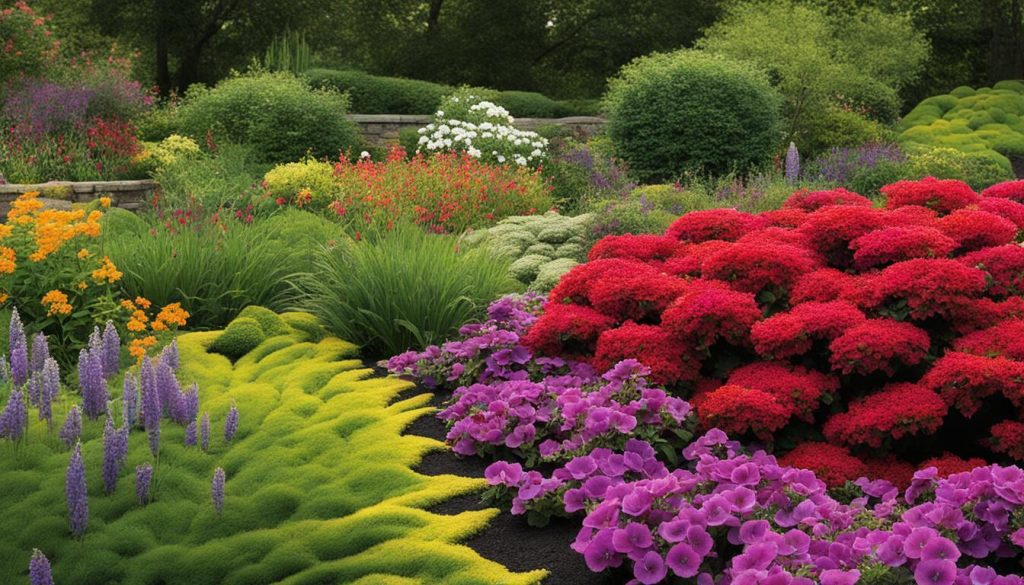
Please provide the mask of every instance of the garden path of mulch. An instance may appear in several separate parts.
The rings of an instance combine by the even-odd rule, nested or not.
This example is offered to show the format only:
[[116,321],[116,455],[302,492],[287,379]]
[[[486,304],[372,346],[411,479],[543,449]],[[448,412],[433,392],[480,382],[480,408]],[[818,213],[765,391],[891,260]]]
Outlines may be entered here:
[[[600,574],[593,573],[586,566],[582,556],[568,547],[579,531],[579,519],[555,519],[545,528],[530,527],[524,517],[502,512],[480,533],[470,538],[465,544],[486,558],[502,564],[514,571],[526,571],[541,568],[547,569],[551,574],[544,580],[544,585],[623,585],[629,578],[607,572]],[[458,457],[450,451],[428,454],[414,470],[425,475],[451,474],[472,477],[482,477],[490,460],[474,457]],[[484,509],[478,493],[451,498],[429,510],[436,514],[455,514],[468,510]],[[443,441],[445,436],[445,425],[433,415],[420,417],[404,433],[429,437]],[[399,400],[430,391],[419,387],[400,394]],[[435,394],[431,404],[440,408],[443,398]]]

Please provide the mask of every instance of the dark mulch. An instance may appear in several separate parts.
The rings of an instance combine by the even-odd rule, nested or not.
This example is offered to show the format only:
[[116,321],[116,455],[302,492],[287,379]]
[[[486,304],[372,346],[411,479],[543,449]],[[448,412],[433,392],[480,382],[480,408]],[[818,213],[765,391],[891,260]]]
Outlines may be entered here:
[[[627,575],[606,573],[596,574],[587,568],[581,555],[569,548],[579,529],[579,519],[556,519],[543,529],[529,526],[523,516],[514,516],[504,511],[494,519],[485,530],[471,538],[465,543],[484,557],[502,564],[511,570],[519,572],[543,568],[551,572],[544,585],[621,585],[629,580]],[[447,451],[428,454],[415,470],[426,475],[450,474],[480,478],[490,461],[475,457],[458,457]],[[456,514],[463,511],[484,509],[478,493],[450,498],[429,510],[441,514]],[[444,440],[445,430],[443,423],[433,416],[424,416],[411,424],[406,433]],[[400,394],[399,400],[408,398],[425,390],[418,388]],[[438,407],[443,399],[435,394],[431,403]]]
[[1011,156],[1010,159],[1012,167],[1014,171],[1015,176],[1019,179],[1024,179],[1024,157],[1016,156]]

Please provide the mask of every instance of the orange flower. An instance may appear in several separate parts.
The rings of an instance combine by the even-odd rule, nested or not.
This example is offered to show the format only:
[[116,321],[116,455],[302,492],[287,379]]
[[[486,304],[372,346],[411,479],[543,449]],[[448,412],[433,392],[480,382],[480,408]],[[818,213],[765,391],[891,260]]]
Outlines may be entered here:
[[54,289],[48,292],[43,296],[41,301],[43,305],[48,308],[48,316],[59,315],[67,315],[71,313],[72,307],[68,302],[68,298],[66,294],[59,290]]
[[[135,298],[135,304],[144,309],[148,309],[151,305],[151,301],[143,297],[140,296]],[[129,302],[131,301],[126,301]]]
[[37,200],[39,193],[38,191],[24,193],[11,203],[7,216],[8,222],[19,224],[25,224],[33,221],[32,214],[43,207],[43,204]]
[[104,257],[102,261],[102,266],[92,272],[92,278],[98,283],[102,283],[105,281],[110,284],[117,282],[123,275],[110,260],[109,257]]
[[0,292],[0,304],[6,303],[6,302],[9,298],[8,294],[4,292]]
[[85,281],[81,281],[76,285],[79,290],[84,290],[88,288],[88,284]]
[[151,323],[151,327],[153,331],[160,332],[168,330],[167,325],[162,321],[158,320]]
[[119,302],[121,307],[127,310],[132,311],[136,310],[135,305],[129,300],[125,299]]
[[129,347],[129,353],[139,362],[141,362],[146,353],[147,348],[151,347],[156,344],[157,339],[153,336],[147,336],[147,337],[132,340]]
[[86,248],[82,248],[77,254],[78,259],[85,259],[89,257],[90,257],[91,253]]
[[0,247],[0,274],[12,274],[16,268],[16,253],[12,248],[6,247]]
[[6,224],[0,224],[0,239],[5,239],[11,235],[13,229],[10,225]]
[[140,332],[145,330],[147,326],[143,322],[133,318],[128,321],[126,326],[129,331],[136,332]]
[[156,317],[156,321],[162,322],[167,325],[184,326],[190,316],[188,312],[181,308],[180,303],[172,303],[163,307]]
[[109,208],[111,205],[112,201],[110,197],[104,196],[105,197],[100,197],[99,200],[101,207],[105,208]]

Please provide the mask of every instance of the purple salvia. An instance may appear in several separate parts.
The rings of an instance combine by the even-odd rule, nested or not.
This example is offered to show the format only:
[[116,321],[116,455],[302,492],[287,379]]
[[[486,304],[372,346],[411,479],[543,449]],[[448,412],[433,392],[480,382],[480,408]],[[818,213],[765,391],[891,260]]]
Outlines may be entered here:
[[794,184],[799,180],[800,172],[800,154],[794,142],[790,142],[785,159],[785,179],[787,183]]
[[135,479],[136,495],[140,505],[146,505],[150,499],[150,488],[153,472],[152,466],[148,463],[144,463],[136,467]]
[[[149,356],[145,356],[140,367],[140,393],[142,397],[142,401],[140,405],[141,410],[139,416],[145,421],[150,421],[149,415],[151,414],[159,418],[161,415],[161,409],[159,393],[156,381],[156,369],[152,361]],[[152,402],[156,409],[151,413],[147,412],[147,402]]]
[[188,424],[185,430],[184,443],[187,446],[195,446],[197,442],[197,430],[196,421],[192,419]]
[[178,346],[175,339],[162,350],[159,360],[162,363],[166,363],[175,371],[179,368],[180,362]]
[[138,419],[138,385],[134,376],[126,374],[123,383],[122,406],[122,419],[125,426],[130,428],[135,425]]
[[37,333],[33,338],[32,342],[30,368],[32,372],[40,372],[44,367],[46,360],[50,358],[48,342],[45,334],[41,333]]
[[88,502],[87,489],[84,465],[81,452],[81,443],[77,442],[66,472],[66,495],[71,531],[74,536],[78,537],[85,533],[88,523]]
[[234,400],[225,420],[224,434],[225,442],[231,442],[237,431],[239,422],[239,412]]
[[117,375],[119,369],[121,341],[116,329],[112,322],[108,320],[104,328],[102,336],[102,365],[104,378],[108,380]]
[[107,412],[108,392],[103,376],[100,352],[94,350],[82,349],[79,355],[79,362],[78,366],[79,382],[83,397],[83,412],[89,419],[96,419]]
[[2,420],[0,434],[15,441],[19,440],[24,434],[27,428],[28,420],[28,415],[24,395],[20,388],[14,388],[9,396],[7,404],[0,418]]
[[60,383],[59,378],[59,367],[55,359],[48,357],[45,361],[41,372],[35,375],[39,377],[39,395],[40,393],[38,419],[41,420],[46,420],[48,427],[52,427],[52,404],[59,394]]
[[225,472],[221,467],[217,467],[214,473],[211,488],[211,493],[214,506],[217,514],[220,515],[223,508],[225,480]]
[[197,418],[199,411],[199,401],[198,386],[194,381],[184,396],[184,415],[186,420],[193,421]]
[[59,434],[59,436],[65,446],[70,448],[79,438],[82,428],[82,420],[80,411],[77,405],[72,405],[68,413],[64,424]]
[[38,407],[40,403],[41,381],[40,373],[36,371],[30,371],[27,383],[29,404]]
[[29,573],[30,585],[55,585],[51,573],[51,568],[48,558],[39,550],[34,548],[29,565]]
[[103,436],[103,447],[104,451],[102,471],[105,493],[110,494],[115,490],[119,472],[121,455],[120,452],[120,434],[114,427],[112,418],[108,415],[106,419]]
[[200,437],[201,447],[204,452],[208,450],[209,446],[210,426],[209,412],[204,412],[201,420],[200,429]]
[[161,361],[156,368],[156,377],[160,400],[164,413],[172,420],[182,425],[187,424],[186,408],[179,383],[173,370],[168,364]]
[[9,340],[11,375],[12,382],[16,386],[21,386],[27,381],[29,369],[27,341],[25,331],[16,308],[13,308],[9,331]]

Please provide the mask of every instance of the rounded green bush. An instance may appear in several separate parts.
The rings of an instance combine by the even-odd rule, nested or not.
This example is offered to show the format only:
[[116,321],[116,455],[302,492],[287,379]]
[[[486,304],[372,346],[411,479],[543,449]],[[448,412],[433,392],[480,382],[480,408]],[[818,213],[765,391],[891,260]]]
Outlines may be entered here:
[[221,335],[217,337],[210,348],[210,352],[219,353],[233,359],[237,358],[249,352],[265,340],[266,335],[257,320],[247,317],[240,317],[232,321]]
[[540,118],[557,118],[569,116],[574,113],[567,106],[540,93],[520,91],[502,91],[494,98],[494,103],[505,108],[515,117]]
[[312,69],[303,74],[313,87],[328,88],[347,93],[351,100],[351,110],[356,113],[371,114],[433,114],[442,98],[452,91],[451,87],[425,81],[372,75],[361,71],[351,70]]
[[576,260],[569,258],[558,258],[541,265],[535,279],[529,286],[529,290],[540,292],[548,292],[557,285],[562,276],[578,264]]
[[778,148],[781,137],[780,98],[765,75],[744,64],[697,51],[685,50],[666,54],[656,53],[636,60],[625,66],[610,83],[603,105],[609,119],[606,128],[618,154],[640,180],[647,182],[672,180],[689,171],[723,174],[733,171],[745,172],[768,161]]
[[185,103],[178,110],[178,124],[182,132],[198,140],[205,140],[209,132],[215,141],[222,140],[252,145],[264,163],[281,163],[298,160],[307,155],[335,158],[339,153],[359,149],[361,141],[356,125],[346,118],[348,99],[342,94],[332,90],[311,89],[305,82],[288,73],[256,73],[224,79],[213,88],[193,86],[186,95]]
[[509,272],[512,277],[524,283],[530,283],[535,279],[542,265],[552,260],[551,257],[538,254],[529,254],[520,258],[513,262],[509,268]]
[[289,332],[289,327],[281,317],[276,313],[264,307],[256,305],[250,305],[242,310],[239,314],[237,318],[250,318],[256,321],[266,336],[272,336],[285,334]]

